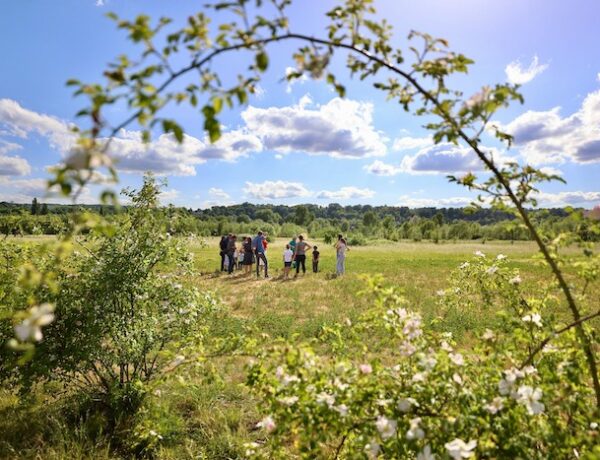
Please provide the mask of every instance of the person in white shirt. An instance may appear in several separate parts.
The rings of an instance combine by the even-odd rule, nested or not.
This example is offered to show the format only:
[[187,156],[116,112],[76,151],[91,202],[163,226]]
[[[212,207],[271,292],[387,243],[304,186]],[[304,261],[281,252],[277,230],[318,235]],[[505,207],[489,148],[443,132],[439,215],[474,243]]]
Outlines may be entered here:
[[338,236],[338,240],[335,246],[337,259],[337,264],[336,271],[338,276],[345,274],[345,264],[346,252],[350,250],[345,240],[341,234]]
[[284,279],[288,279],[289,278],[289,274],[293,259],[294,255],[294,252],[290,249],[290,245],[286,243],[286,248],[283,253],[284,269]]

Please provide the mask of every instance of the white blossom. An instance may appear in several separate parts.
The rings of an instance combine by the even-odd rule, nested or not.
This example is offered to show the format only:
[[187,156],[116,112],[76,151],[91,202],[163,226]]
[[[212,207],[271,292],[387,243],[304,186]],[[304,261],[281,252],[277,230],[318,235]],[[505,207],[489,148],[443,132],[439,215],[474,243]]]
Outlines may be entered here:
[[389,419],[384,416],[379,416],[375,424],[378,431],[383,439],[388,439],[393,436],[396,432],[397,426],[397,422]]
[[406,438],[409,440],[419,439],[423,439],[425,435],[424,431],[420,427],[421,418],[417,417],[410,420],[410,425],[409,429],[406,433]]
[[541,328],[542,327],[543,327],[541,320],[541,316],[537,313],[532,313],[534,314],[529,314],[522,317],[523,322],[530,322]]
[[443,340],[440,345],[440,348],[445,351],[449,352],[453,351],[453,349],[452,347],[447,341]]
[[498,271],[498,267],[494,265],[492,266],[490,266],[487,270],[486,268],[486,272],[488,275],[492,275],[494,274]]
[[341,404],[341,405],[334,407],[335,412],[336,411],[343,417],[347,416],[348,412],[348,408],[345,404]]
[[271,416],[267,416],[257,424],[257,427],[260,428],[264,429],[269,433],[275,430],[276,426],[276,424],[274,420]]
[[367,364],[361,364],[359,367],[360,372],[364,374],[368,374],[372,373],[372,367],[370,364],[366,363]]
[[598,423],[596,422],[591,422],[589,426],[591,428],[589,429],[596,430],[598,427]]
[[450,353],[448,356],[453,363],[458,366],[462,366],[464,363],[464,359],[462,354],[458,353]]
[[435,454],[432,454],[430,445],[429,444],[424,447],[423,451],[418,454],[417,456],[417,460],[435,460],[436,458]]
[[445,294],[445,290],[441,289],[443,290],[438,290],[436,293],[437,296],[444,296]]
[[403,334],[410,340],[412,340],[418,337],[422,334],[421,325],[421,319],[419,315],[415,314],[408,318],[404,324],[403,330]]
[[246,450],[245,451],[245,455],[248,457],[252,456],[256,454],[256,450],[261,446],[257,443],[255,442],[251,442],[249,443],[245,443],[244,446]]
[[517,394],[512,393],[513,387],[517,379],[524,377],[525,373],[520,370],[515,368],[512,368],[504,371],[505,378],[500,381],[498,385],[499,391],[501,395],[506,395],[512,392],[511,396],[515,397]]
[[488,329],[486,329],[483,334],[482,337],[485,341],[486,340],[490,341],[495,339],[495,334],[492,330]]
[[411,380],[416,383],[417,382],[424,382],[426,379],[426,374],[422,372],[419,372],[414,374]]
[[35,306],[30,309],[28,313],[29,316],[19,324],[15,326],[15,334],[20,341],[34,341],[39,342],[43,337],[41,327],[49,324],[53,321],[55,317],[53,313],[54,309],[53,305],[46,303],[36,306]]
[[290,397],[285,397],[279,398],[279,402],[287,406],[291,406],[295,404],[299,399],[297,396],[288,396]]
[[539,402],[542,396],[542,391],[539,387],[535,389],[530,386],[524,385],[519,387],[517,391],[517,399],[518,403],[522,404],[527,408],[527,412],[531,415],[535,415],[539,414],[543,412],[545,408],[544,404]]
[[482,251],[478,250],[474,252],[474,255],[477,257],[485,258],[486,256]]
[[516,285],[521,284],[522,280],[520,276],[518,275],[516,275],[516,276],[510,279],[509,278],[509,283],[513,285]]
[[503,260],[507,258],[507,256],[503,254],[498,254],[496,258],[496,259],[500,261],[501,260]]
[[380,451],[380,446],[377,442],[373,441],[372,441],[366,445],[365,448],[368,458],[372,459],[376,459]]
[[398,410],[404,413],[408,412],[411,408],[414,404],[414,406],[418,406],[418,404],[416,400],[412,398],[403,398],[398,401],[397,406]]
[[445,447],[449,455],[455,460],[459,460],[465,458],[470,458],[474,453],[473,451],[477,445],[477,440],[470,440],[467,444],[462,439],[457,438],[452,441],[445,444]]
[[430,371],[434,368],[437,363],[437,359],[433,355],[425,356],[425,355],[420,358],[419,362],[420,364],[426,371]]
[[472,95],[465,103],[467,108],[471,109],[484,103],[488,98],[491,92],[491,88],[488,86],[483,86],[482,90]]
[[458,267],[462,270],[463,270],[469,267],[470,265],[470,263],[469,262],[465,262],[463,263]]
[[320,392],[316,397],[316,402],[320,404],[324,404],[331,408],[335,403],[335,396],[325,392]]
[[495,414],[504,408],[503,400],[503,398],[499,397],[495,397],[492,401],[484,406],[484,409],[488,412],[492,414]]
[[461,376],[459,374],[455,373],[454,373],[452,377],[453,380],[456,384],[461,385],[462,385],[463,381]]
[[411,343],[407,341],[404,341],[399,347],[400,354],[405,357],[408,357],[413,355],[416,351],[417,350],[415,346]]

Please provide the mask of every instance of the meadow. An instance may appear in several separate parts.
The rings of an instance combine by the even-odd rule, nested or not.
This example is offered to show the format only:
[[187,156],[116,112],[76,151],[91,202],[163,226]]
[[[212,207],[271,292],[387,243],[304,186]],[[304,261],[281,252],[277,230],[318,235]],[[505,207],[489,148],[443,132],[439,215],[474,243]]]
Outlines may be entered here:
[[[491,259],[502,253],[507,256],[509,266],[519,269],[525,289],[550,278],[548,271],[536,258],[534,243],[482,241],[448,243],[375,241],[366,246],[352,247],[347,258],[347,275],[335,277],[335,250],[322,241],[308,239],[309,243],[318,245],[321,253],[320,273],[312,274],[309,262],[307,273],[294,279],[282,280],[282,251],[288,239],[278,238],[269,245],[268,254],[271,276],[268,280],[236,271],[231,276],[219,271],[220,260],[217,239],[192,238],[185,241],[193,255],[193,273],[185,281],[203,291],[213,292],[219,300],[222,310],[211,326],[211,333],[225,338],[237,334],[252,334],[264,342],[280,338],[322,341],[324,347],[335,353],[323,330],[337,323],[354,322],[371,307],[371,297],[360,295],[365,286],[365,277],[383,275],[386,284],[400,287],[410,308],[422,313],[426,327],[452,332],[460,348],[468,349],[486,327],[496,330],[496,312],[488,309],[469,311],[465,309],[440,307],[439,292],[447,287],[449,275],[463,262],[474,258],[474,251],[482,251]],[[240,458],[243,454],[243,443],[261,438],[255,426],[259,419],[253,397],[244,384],[246,377],[245,364],[250,358],[243,356],[221,356],[206,361],[177,378],[159,383],[153,390],[154,405],[146,413],[148,432],[159,433],[162,442],[153,455],[164,459],[198,458],[217,459]],[[54,459],[121,458],[92,418],[86,416],[85,404],[74,404],[55,397],[62,388],[41,386],[28,395],[18,396],[6,390],[0,392],[0,458],[35,458]],[[22,243],[29,245],[50,240],[45,237],[21,238]],[[368,347],[371,339],[365,335],[364,344]],[[21,405],[23,398],[34,404]],[[385,354],[385,349],[378,348],[377,353]],[[572,248],[567,251],[576,254],[577,248]],[[600,286],[591,286],[592,292]]]

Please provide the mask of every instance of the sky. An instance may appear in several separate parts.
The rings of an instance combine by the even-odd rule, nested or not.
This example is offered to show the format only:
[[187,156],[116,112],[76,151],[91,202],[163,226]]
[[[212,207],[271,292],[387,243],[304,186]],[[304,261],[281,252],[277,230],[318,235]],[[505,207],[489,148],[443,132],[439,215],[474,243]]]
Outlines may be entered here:
[[[298,43],[270,46],[270,68],[246,106],[222,112],[223,137],[213,146],[202,131],[203,117],[190,107],[170,107],[165,112],[180,122],[187,133],[183,146],[156,131],[149,146],[141,143],[138,126],[132,125],[118,135],[113,148],[120,180],[117,188],[139,186],[145,170],[167,179],[161,202],[195,209],[243,202],[287,204],[309,203],[455,207],[467,205],[475,195],[448,181],[446,175],[481,171],[481,167],[467,147],[444,144],[434,145],[422,119],[406,112],[367,82],[351,79],[344,73],[342,56],[331,64],[348,92],[342,100],[322,80],[303,79],[289,84],[282,77],[295,66],[292,55]],[[407,34],[413,29],[448,39],[452,50],[463,53],[475,61],[468,74],[451,80],[466,96],[477,93],[484,85],[507,82],[519,83],[526,102],[499,112],[494,121],[515,137],[515,145],[508,152],[487,136],[483,143],[501,160],[510,159],[560,174],[568,183],[543,184],[537,197],[542,207],[571,205],[589,208],[600,204],[600,4],[595,0],[420,0],[374,0],[379,16],[394,26],[393,45],[407,50]],[[45,193],[48,168],[65,160],[73,141],[69,128],[86,101],[72,96],[72,89],[64,85],[69,77],[88,82],[100,81],[108,63],[121,54],[139,56],[139,52],[105,15],[111,11],[128,20],[141,13],[174,18],[173,28],[183,25],[186,18],[203,7],[197,0],[24,0],[0,4],[0,201],[27,203],[35,197],[46,202],[62,201]],[[289,12],[292,30],[325,37],[326,11],[337,3],[332,0],[295,0]],[[228,79],[246,68],[249,56],[239,53],[214,63]],[[88,187],[78,201],[95,204],[103,185]],[[114,124],[128,116],[124,107],[114,107],[105,114]],[[185,62],[179,58],[173,64],[176,68]]]

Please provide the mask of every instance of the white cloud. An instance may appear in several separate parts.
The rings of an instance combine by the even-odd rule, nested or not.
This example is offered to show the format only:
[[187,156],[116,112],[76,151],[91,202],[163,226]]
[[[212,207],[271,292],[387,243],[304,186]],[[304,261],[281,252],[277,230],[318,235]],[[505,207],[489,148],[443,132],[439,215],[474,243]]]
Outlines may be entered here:
[[392,176],[400,173],[403,171],[400,167],[385,163],[380,160],[376,160],[370,164],[363,167],[363,169],[372,174],[383,176]]
[[505,71],[508,81],[513,84],[517,84],[521,85],[529,82],[548,68],[548,64],[539,64],[538,55],[534,56],[532,61],[528,68],[523,68],[522,63],[518,60],[511,62],[506,66]]
[[[0,176],[0,202],[29,203],[34,198],[47,203],[52,203],[73,204],[72,198],[66,198],[55,193],[49,193],[47,187],[47,180],[42,178],[20,179],[15,179]],[[98,203],[97,197],[93,195],[89,187],[85,187],[80,194],[76,203],[87,204],[94,204]]]
[[363,188],[363,189],[352,186],[342,187],[336,191],[326,191],[326,190],[318,192],[316,196],[317,199],[334,200],[364,199],[373,197],[376,193],[374,191],[367,188]]
[[[399,165],[388,164],[378,160],[364,167],[366,171],[372,174],[383,176],[393,176],[401,173],[416,174],[445,174],[484,170],[484,165],[470,148],[458,146],[450,143],[440,143],[423,148],[413,155],[405,155]],[[494,161],[499,162],[504,162],[507,160],[496,148],[485,148],[483,152],[493,155]]]
[[208,194],[212,197],[216,199],[218,199],[226,201],[230,199],[230,195],[223,190],[224,189],[216,188],[210,188]]
[[[3,146],[4,145],[0,144],[0,176],[21,176],[26,175],[31,173],[31,167],[27,160],[18,156],[7,156],[3,154]],[[4,151],[8,151],[8,149]]]
[[100,7],[104,6],[105,5],[105,1],[103,0],[96,0],[95,5],[95,6]]
[[326,155],[338,158],[359,158],[385,155],[387,150],[385,143],[387,139],[373,127],[373,104],[337,98],[313,109],[306,108],[310,100],[303,98],[301,104],[295,106],[263,108],[249,107],[242,113],[247,129],[261,140],[265,149],[280,153],[301,152],[313,155]]
[[277,181],[267,181],[260,183],[246,182],[243,191],[249,198],[260,200],[270,200],[292,198],[309,196],[311,193],[307,190],[303,184],[295,182],[287,182],[279,180]]
[[433,140],[429,137],[418,138],[408,136],[395,139],[393,145],[393,149],[396,151],[407,150],[419,148],[423,148],[428,146],[433,145]]
[[553,163],[562,163],[569,161],[580,163],[600,162],[600,89],[587,95],[578,111],[566,117],[560,117],[560,106],[547,111],[529,111],[521,115],[506,125],[500,125],[500,129],[514,136],[515,145],[520,148],[521,155],[530,163],[534,165]]
[[398,203],[398,206],[404,206],[412,208],[427,207],[463,207],[469,205],[475,199],[467,197],[432,198],[418,198],[407,195],[402,195]]
[[180,194],[179,190],[173,189],[167,189],[160,192],[158,197],[162,205],[167,205],[173,203],[180,195]]
[[585,207],[591,207],[600,204],[600,192],[588,191],[590,192],[580,191],[568,191],[564,192],[555,193],[539,192],[534,195],[541,207],[560,207],[569,205]]

